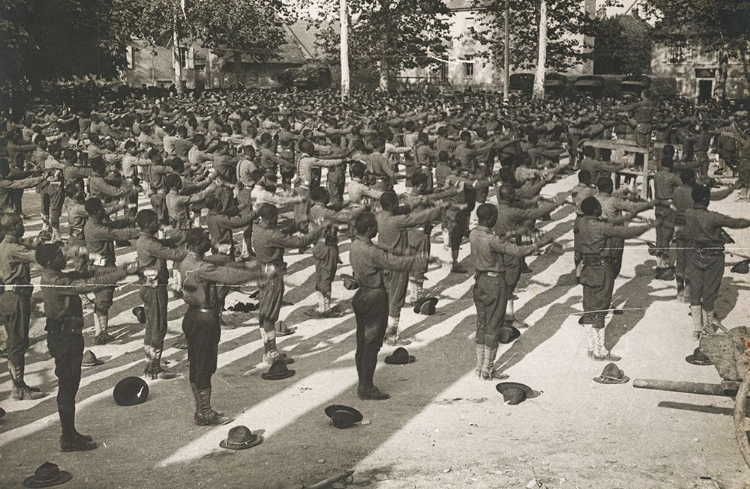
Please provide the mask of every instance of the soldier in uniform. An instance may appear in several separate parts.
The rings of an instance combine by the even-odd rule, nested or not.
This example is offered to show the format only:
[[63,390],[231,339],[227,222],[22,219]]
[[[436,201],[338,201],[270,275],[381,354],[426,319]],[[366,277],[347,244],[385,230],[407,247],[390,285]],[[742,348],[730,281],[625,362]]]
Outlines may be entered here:
[[217,369],[218,346],[221,334],[218,285],[238,285],[258,279],[261,275],[255,262],[245,264],[246,269],[214,265],[204,256],[211,248],[210,238],[204,230],[196,228],[186,232],[187,257],[178,264],[177,268],[183,279],[183,298],[188,307],[183,320],[182,327],[188,346],[189,378],[196,405],[195,423],[202,426],[225,424],[232,420],[211,408],[212,389],[211,378]]
[[665,269],[671,268],[669,247],[674,236],[677,215],[672,208],[673,191],[683,183],[673,170],[674,164],[671,155],[675,154],[671,145],[665,145],[661,167],[654,176],[654,194],[656,225],[656,239],[657,257],[656,278],[663,276]]
[[289,236],[278,229],[278,210],[276,206],[267,203],[261,205],[258,210],[260,218],[259,225],[255,227],[252,238],[256,257],[264,271],[275,270],[279,273],[261,288],[259,296],[259,316],[261,335],[264,342],[264,351],[263,360],[270,365],[276,360],[281,360],[287,363],[292,363],[293,359],[285,354],[277,352],[276,341],[276,336],[290,334],[285,330],[282,322],[277,323],[284,293],[284,283],[283,278],[287,264],[283,261],[285,249],[289,248],[293,249],[307,246],[315,242],[327,227],[321,227],[302,236]]
[[[515,199],[515,188],[511,185],[503,185],[498,190],[498,214],[496,218],[496,231],[500,235],[524,233],[524,222],[530,220],[537,219],[548,214],[564,203],[566,195],[562,194],[556,197],[554,202],[541,205],[532,209],[521,209],[513,206]],[[523,256],[516,256],[512,254],[507,254],[503,256],[508,299],[505,314],[505,321],[517,328],[529,326],[515,317],[514,301],[512,297],[521,275]],[[518,245],[521,240],[519,235]]]
[[18,179],[16,175],[11,176],[8,160],[4,158],[0,158],[0,212],[13,212],[15,208],[13,199],[14,193],[20,190],[22,193],[24,189],[35,187],[45,180],[45,176],[31,176],[27,178]]
[[[84,226],[84,238],[89,255],[93,260],[95,266],[110,267],[115,266],[116,262],[114,241],[136,239],[140,233],[133,227],[129,227],[133,222],[128,219],[114,221],[110,220],[102,203],[98,198],[90,198],[85,203],[85,210],[89,217]],[[109,310],[112,304],[115,287],[106,287],[96,291],[94,300],[95,342],[98,346],[105,344],[115,339],[108,332]]]
[[750,227],[750,220],[730,217],[707,209],[711,199],[710,188],[703,186],[697,186],[692,190],[691,195],[694,202],[693,208],[685,211],[686,230],[692,245],[692,249],[687,258],[686,277],[691,286],[690,294],[691,312],[694,329],[694,338],[699,339],[701,334],[712,333],[715,313],[714,306],[718,296],[725,265],[724,245],[728,242],[724,227],[736,229]]
[[358,375],[358,397],[363,400],[384,400],[390,397],[375,386],[373,381],[377,362],[377,355],[382,346],[387,327],[388,311],[383,305],[389,301],[383,274],[387,271],[408,274],[410,270],[420,267],[428,258],[424,256],[399,256],[386,251],[372,243],[372,239],[378,234],[378,220],[371,212],[362,212],[355,221],[356,236],[350,248],[350,260],[353,272],[360,285],[352,300],[357,326],[357,346],[355,359]]
[[84,324],[82,303],[79,295],[97,291],[105,284],[113,284],[138,271],[137,265],[131,263],[117,268],[103,269],[95,273],[63,272],[67,261],[59,245],[55,244],[42,244],[35,252],[35,259],[43,268],[40,284],[46,320],[47,344],[50,355],[55,359],[55,374],[58,379],[57,407],[62,431],[60,442],[60,450],[64,452],[94,450],[97,446],[91,436],[80,434],[75,427],[75,398],[79,387],[84,346],[82,331]]
[[535,251],[552,242],[552,237],[548,235],[533,245],[519,246],[505,241],[495,233],[498,211],[494,205],[486,203],[480,205],[477,210],[478,226],[470,232],[470,247],[475,266],[475,283],[473,291],[473,297],[477,313],[475,342],[477,363],[476,370],[477,376],[486,380],[500,380],[509,377],[495,370],[494,363],[498,351],[500,331],[505,321],[506,304],[510,294],[505,276],[505,257],[512,256],[518,259]]
[[29,386],[24,382],[25,364],[25,353],[29,346],[29,333],[32,289],[29,264],[35,260],[34,250],[22,240],[25,230],[22,218],[15,214],[9,213],[0,216],[0,231],[5,235],[0,245],[0,279],[5,286],[5,291],[0,297],[0,315],[4,323],[7,336],[6,345],[9,370],[12,382],[12,398],[18,400],[34,400],[46,396],[38,388]]
[[[396,193],[388,190],[382,194],[380,200],[382,211],[376,214],[378,225],[378,247],[397,255],[408,255],[408,229],[427,224],[439,218],[441,211],[440,207],[422,210],[413,213],[399,214],[399,202]],[[385,273],[385,281],[388,294],[388,326],[385,342],[391,346],[409,345],[412,341],[399,338],[398,329],[401,309],[405,303],[408,280],[408,273],[402,271],[390,270]]]
[[[331,287],[337,268],[339,257],[338,236],[337,229],[330,227],[319,237],[313,249],[313,256],[315,260],[315,289],[319,295],[319,305],[318,312],[321,317],[337,317],[340,313],[330,307],[331,297]],[[329,203],[329,192],[321,187],[315,187],[311,192],[313,204],[310,210],[310,227],[311,231],[330,223],[346,228],[353,219],[363,211],[363,206],[353,210],[341,210],[337,211],[327,207]]]
[[615,278],[612,255],[608,252],[611,238],[627,239],[639,236],[652,227],[650,224],[638,226],[621,226],[601,221],[602,207],[597,198],[592,196],[583,200],[581,208],[585,216],[579,223],[579,235],[583,257],[583,265],[580,278],[580,282],[583,287],[583,306],[585,322],[588,326],[588,356],[599,361],[617,361],[621,358],[614,355],[605,348],[605,318],[610,308]]
[[144,350],[146,357],[146,366],[144,372],[152,378],[173,379],[176,375],[160,366],[164,340],[167,332],[168,300],[167,288],[169,275],[167,269],[166,260],[177,262],[183,260],[187,253],[182,249],[178,249],[158,240],[156,235],[160,227],[156,213],[150,209],[145,209],[138,212],[136,216],[136,222],[141,231],[135,246],[138,258],[138,264],[141,269],[139,280],[139,296],[143,303],[145,311],[146,321],[144,340]]
[[575,274],[578,281],[580,278],[581,266],[583,257],[581,249],[581,242],[579,238],[579,226],[580,222],[583,218],[584,214],[581,208],[582,201],[588,197],[596,195],[597,191],[596,187],[592,185],[591,174],[588,170],[579,170],[578,177],[579,182],[572,191],[572,195],[575,208],[575,217],[573,230],[574,236],[574,261],[576,268]]

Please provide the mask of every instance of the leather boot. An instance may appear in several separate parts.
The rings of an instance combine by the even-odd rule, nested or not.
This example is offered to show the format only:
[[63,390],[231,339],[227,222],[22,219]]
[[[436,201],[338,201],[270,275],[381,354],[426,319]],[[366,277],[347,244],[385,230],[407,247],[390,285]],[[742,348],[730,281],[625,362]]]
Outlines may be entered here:
[[144,352],[146,357],[146,361],[144,369],[144,375],[148,377],[152,375],[153,362],[154,350],[150,345],[144,345]]
[[389,316],[388,321],[388,326],[386,332],[384,343],[390,346],[405,346],[411,344],[411,340],[403,339],[398,336],[398,327],[400,319],[399,317],[393,317]]
[[95,316],[95,323],[98,319],[99,329],[100,332],[97,332],[95,339],[95,345],[103,345],[108,343],[116,339],[108,333],[108,314],[96,313]]
[[442,229],[443,249],[445,251],[449,251],[450,247],[450,242],[449,231],[446,227]]
[[593,359],[597,361],[606,361],[613,362],[620,361],[621,357],[614,355],[609,351],[605,347],[605,328],[593,328],[595,333],[595,349]]
[[499,372],[495,369],[494,364],[498,348],[496,347],[492,348],[485,345],[484,348],[484,365],[482,369],[481,375],[484,380],[501,380],[506,379],[510,376]]
[[151,378],[154,379],[160,378],[166,380],[174,379],[177,376],[174,373],[163,368],[161,364],[162,350],[160,349],[154,349],[151,370]]
[[264,341],[264,348],[266,353],[263,356],[263,361],[267,364],[272,365],[277,360],[282,360],[286,365],[294,363],[294,359],[288,356],[284,353],[280,353],[277,351],[276,340],[276,333],[275,329],[271,331],[265,332],[265,330],[261,328],[262,337]]
[[691,314],[693,326],[693,336],[692,334],[694,340],[699,340],[704,331],[703,324],[703,315],[702,306],[698,305],[694,305],[690,307],[691,311]]
[[63,452],[88,451],[96,449],[98,447],[97,443],[87,439],[83,436],[74,431],[67,433],[63,433],[60,438],[60,451]]
[[62,242],[62,238],[61,233],[59,229],[59,227],[52,227],[52,231],[51,240],[52,243],[60,243]]
[[17,400],[35,400],[40,399],[46,396],[46,393],[41,392],[41,390],[37,388],[32,388],[27,385],[24,380],[24,371],[25,367],[24,358],[15,358],[12,362],[9,355],[8,362],[8,367],[12,382],[12,399]]
[[191,382],[190,384],[192,393],[193,393],[195,406],[194,420],[198,425],[201,411],[201,399],[199,394],[199,390],[196,384]]
[[198,395],[200,402],[200,409],[199,414],[196,420],[196,424],[200,426],[223,425],[233,421],[233,419],[223,415],[224,414],[214,411],[211,407],[211,395],[212,389],[210,388],[198,390]]
[[482,379],[482,372],[484,365],[485,353],[484,344],[476,344],[475,346],[477,363],[476,367],[475,372],[478,378]]
[[683,293],[683,297],[682,302],[688,304],[690,304],[691,300],[691,287],[689,282],[685,282],[685,287]]
[[716,332],[717,328],[714,323],[715,313],[713,310],[709,311],[703,308],[703,328],[704,334],[713,334]]
[[675,281],[676,279],[677,291],[677,301],[680,302],[684,302],[684,291],[685,287],[684,278],[680,277],[681,276],[676,276]]
[[376,369],[378,350],[366,350],[363,355],[362,360],[362,371],[360,381],[358,387],[358,397],[362,400],[385,400],[391,398],[388,394],[381,392],[374,384],[374,374]]

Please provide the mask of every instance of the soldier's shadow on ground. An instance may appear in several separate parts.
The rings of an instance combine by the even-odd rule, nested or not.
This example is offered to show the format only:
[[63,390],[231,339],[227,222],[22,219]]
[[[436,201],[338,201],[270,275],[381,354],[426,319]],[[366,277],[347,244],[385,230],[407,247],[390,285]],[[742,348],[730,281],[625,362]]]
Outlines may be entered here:
[[[739,294],[740,290],[750,290],[750,285],[747,281],[739,280],[734,276],[725,276],[722,280],[718,299],[716,301],[715,307],[716,317],[720,319],[726,318],[738,305]],[[743,315],[746,319],[750,314],[750,304],[743,303],[739,305],[743,310]],[[730,329],[736,326],[748,325],[747,320],[745,323],[731,326],[724,325]]]

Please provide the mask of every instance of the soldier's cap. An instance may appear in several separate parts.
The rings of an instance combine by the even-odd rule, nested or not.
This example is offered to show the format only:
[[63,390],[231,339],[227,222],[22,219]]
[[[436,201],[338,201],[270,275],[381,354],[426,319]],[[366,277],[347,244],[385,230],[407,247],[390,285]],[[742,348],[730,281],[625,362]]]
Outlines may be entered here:
[[436,311],[436,305],[439,299],[436,297],[425,297],[420,299],[415,303],[414,308],[414,312],[419,314],[426,315],[434,315]]
[[229,431],[226,439],[222,440],[219,445],[222,448],[234,450],[244,450],[258,445],[263,441],[263,437],[260,435],[253,434],[251,430],[245,426],[240,425],[232,428]]
[[130,376],[120,380],[115,387],[113,392],[113,396],[116,403],[121,406],[132,406],[144,403],[148,397],[149,389],[148,385],[142,378]]
[[362,413],[356,409],[348,406],[334,404],[325,408],[324,412],[331,420],[334,426],[339,429],[344,429],[349,427],[356,423],[360,422],[364,419]]
[[391,355],[386,356],[384,360],[386,364],[395,365],[403,365],[415,362],[416,360],[415,356],[409,354],[407,350],[402,347],[400,347],[393,351],[395,352]]
[[746,274],[750,273],[750,260],[743,260],[743,261],[736,264],[731,268],[731,272],[741,274]]
[[525,384],[513,382],[505,382],[497,384],[496,389],[503,397],[506,404],[512,405],[516,405],[528,399],[538,397],[541,393],[532,389]]
[[697,346],[692,354],[687,356],[686,359],[687,362],[694,365],[705,366],[709,366],[714,364],[706,354]]
[[608,363],[604,368],[601,375],[593,379],[596,382],[602,384],[622,384],[627,383],[630,379],[624,373],[617,365],[613,363]]

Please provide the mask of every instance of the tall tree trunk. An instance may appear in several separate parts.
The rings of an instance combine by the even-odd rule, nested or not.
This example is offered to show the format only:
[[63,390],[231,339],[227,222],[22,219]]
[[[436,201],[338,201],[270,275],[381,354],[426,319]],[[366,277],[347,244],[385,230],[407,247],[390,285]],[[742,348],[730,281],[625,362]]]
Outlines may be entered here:
[[723,43],[718,50],[718,74],[717,85],[715,91],[715,97],[721,100],[726,99],[726,93],[728,73],[729,53],[728,47]]
[[233,54],[234,71],[236,80],[237,87],[240,83],[244,83],[244,79],[241,52],[239,51],[234,51]]
[[509,99],[510,71],[510,56],[509,15],[510,8],[509,5],[509,0],[505,0],[504,17],[504,91],[503,98],[506,103]]
[[340,52],[341,88],[341,96],[342,100],[348,99],[350,92],[349,54],[348,49],[348,31],[349,25],[347,7],[347,0],[340,0]]
[[178,19],[178,15],[176,10],[173,17],[173,55],[174,77],[173,82],[176,88],[178,94],[182,94],[182,68],[180,56],[180,41]]
[[533,98],[540,100],[544,99],[545,93],[546,50],[547,48],[547,5],[546,0],[540,0],[539,38],[538,44],[539,44],[537,63],[533,87]]
[[380,76],[380,80],[379,84],[381,91],[387,92],[390,90],[389,75],[389,68],[387,59],[384,57],[382,57],[378,64]]

